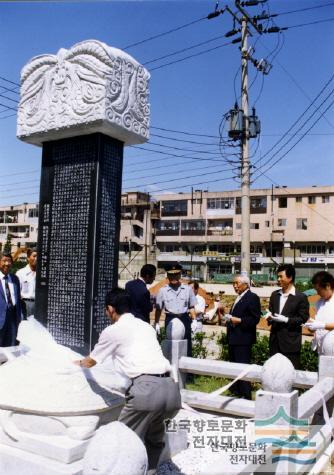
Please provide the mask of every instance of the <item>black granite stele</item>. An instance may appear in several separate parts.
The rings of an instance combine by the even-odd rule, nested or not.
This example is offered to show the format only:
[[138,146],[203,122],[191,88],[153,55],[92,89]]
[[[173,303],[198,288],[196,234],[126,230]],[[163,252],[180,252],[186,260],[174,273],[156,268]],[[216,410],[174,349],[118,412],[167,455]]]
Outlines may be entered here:
[[100,133],[43,143],[42,171],[40,197],[37,280],[36,285],[36,318],[46,326],[58,342],[85,354],[89,352],[96,342],[101,331],[108,323],[104,310],[104,301],[105,293],[117,284],[118,270],[118,257],[123,149],[123,143]]

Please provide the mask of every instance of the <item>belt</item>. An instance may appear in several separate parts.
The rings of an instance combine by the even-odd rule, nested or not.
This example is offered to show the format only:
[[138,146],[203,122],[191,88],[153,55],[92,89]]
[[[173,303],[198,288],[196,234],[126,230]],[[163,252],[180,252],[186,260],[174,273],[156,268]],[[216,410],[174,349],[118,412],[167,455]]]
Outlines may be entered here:
[[142,374],[137,376],[133,378],[130,379],[134,380],[142,376],[151,376],[161,378],[169,377],[170,375],[170,373],[168,372],[161,374]]
[[180,314],[170,312],[166,312],[166,316],[170,315],[174,317],[181,317],[188,316],[188,313],[187,312],[183,313],[178,313]]
[[35,302],[35,299],[29,298],[23,298],[24,301]]

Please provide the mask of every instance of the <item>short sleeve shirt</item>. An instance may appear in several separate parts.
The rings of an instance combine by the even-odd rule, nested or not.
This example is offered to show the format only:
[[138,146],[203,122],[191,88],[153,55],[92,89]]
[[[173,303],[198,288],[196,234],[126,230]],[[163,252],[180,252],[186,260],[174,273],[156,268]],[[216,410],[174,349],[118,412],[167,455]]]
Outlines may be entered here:
[[196,298],[192,289],[189,285],[182,284],[175,290],[169,284],[160,289],[157,296],[156,303],[157,308],[164,309],[166,313],[181,314],[187,313],[190,308],[194,308],[196,304]]

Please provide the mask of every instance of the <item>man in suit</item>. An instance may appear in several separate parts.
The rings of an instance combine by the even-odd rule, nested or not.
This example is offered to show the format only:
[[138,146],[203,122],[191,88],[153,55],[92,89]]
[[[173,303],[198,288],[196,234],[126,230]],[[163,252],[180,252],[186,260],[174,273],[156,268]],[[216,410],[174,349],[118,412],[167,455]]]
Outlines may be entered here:
[[[229,313],[228,308],[224,307],[224,320],[227,321],[227,335],[229,358],[230,362],[245,363],[249,364],[251,361],[251,349],[256,340],[256,326],[259,321],[261,313],[260,300],[256,294],[250,291],[250,281],[248,277],[243,275],[239,275],[234,278],[233,286],[235,291],[238,295]],[[247,399],[251,399],[251,383],[239,380],[231,388],[232,392]]]
[[302,326],[309,318],[309,303],[305,294],[297,291],[294,285],[295,275],[295,268],[290,264],[281,264],[277,270],[277,276],[278,284],[282,289],[273,292],[270,298],[269,309],[270,313],[267,319],[269,325],[271,325],[271,330],[269,342],[269,348],[270,356],[280,353],[287,357],[292,363],[296,369],[300,369],[300,356],[302,340]]
[[1,283],[0,288],[0,347],[14,346],[18,343],[16,339],[19,324],[22,318],[21,305],[20,284],[18,278],[10,272],[13,262],[12,258],[10,254],[2,253],[0,256],[0,279]]
[[145,264],[141,269],[139,278],[130,281],[125,284],[125,289],[130,296],[131,300],[131,313],[136,317],[150,324],[150,313],[153,309],[153,305],[152,303],[150,294],[146,286],[152,284],[155,279],[156,273],[156,267],[151,264]]

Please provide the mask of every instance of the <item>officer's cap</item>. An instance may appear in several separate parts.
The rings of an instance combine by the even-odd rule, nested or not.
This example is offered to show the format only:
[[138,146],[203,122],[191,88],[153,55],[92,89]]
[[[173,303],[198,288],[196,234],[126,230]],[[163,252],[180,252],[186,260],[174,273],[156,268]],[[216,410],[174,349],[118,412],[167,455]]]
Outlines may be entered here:
[[180,274],[182,271],[183,270],[181,265],[177,263],[170,266],[166,269],[168,275],[169,274]]

